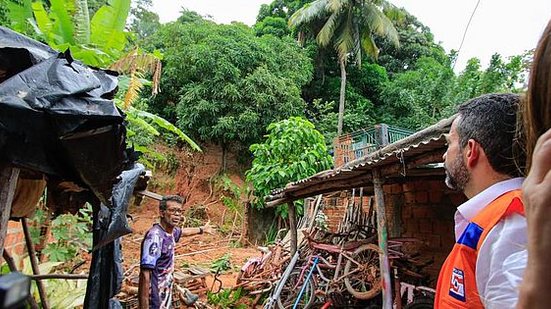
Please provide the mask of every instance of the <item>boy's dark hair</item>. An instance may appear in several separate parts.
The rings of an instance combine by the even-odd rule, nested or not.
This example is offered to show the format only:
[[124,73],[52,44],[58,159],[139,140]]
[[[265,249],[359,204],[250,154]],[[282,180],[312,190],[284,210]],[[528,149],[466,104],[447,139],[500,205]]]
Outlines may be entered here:
[[520,174],[514,159],[514,149],[517,113],[520,99],[519,95],[513,94],[488,94],[473,99],[459,106],[458,111],[460,118],[457,125],[457,132],[459,136],[459,143],[461,147],[465,147],[470,139],[477,141],[484,150],[490,164],[495,171],[513,177],[518,177]]
[[173,201],[183,205],[185,201],[185,198],[178,195],[166,195],[168,196],[163,196],[159,204],[159,210],[162,211],[166,210],[167,208],[167,204],[169,201]]

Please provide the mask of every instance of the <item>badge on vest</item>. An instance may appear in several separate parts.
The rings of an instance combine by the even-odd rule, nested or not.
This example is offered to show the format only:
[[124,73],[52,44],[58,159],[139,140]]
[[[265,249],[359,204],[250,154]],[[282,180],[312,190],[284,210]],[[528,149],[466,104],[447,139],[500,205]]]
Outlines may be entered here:
[[454,267],[451,277],[449,295],[460,301],[465,302],[465,292],[464,273],[462,270]]

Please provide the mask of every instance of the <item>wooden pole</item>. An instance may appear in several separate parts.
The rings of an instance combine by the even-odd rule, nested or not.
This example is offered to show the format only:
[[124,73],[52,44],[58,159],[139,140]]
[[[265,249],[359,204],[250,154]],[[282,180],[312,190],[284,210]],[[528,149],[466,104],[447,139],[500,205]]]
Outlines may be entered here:
[[7,229],[9,218],[10,218],[13,200],[19,174],[19,169],[6,165],[2,164],[0,167],[0,255],[3,255],[4,245],[5,240],[7,233]]
[[297,250],[297,234],[296,215],[296,211],[295,207],[294,202],[289,202],[288,205],[289,227],[290,225],[290,255],[294,255]]
[[[3,252],[3,257],[7,264],[11,272],[16,272],[18,271],[13,258],[12,259],[11,255],[6,251]],[[28,298],[28,302],[31,308],[34,309],[39,309],[38,305],[32,294],[29,294]]]
[[376,200],[377,218],[378,243],[381,251],[380,256],[380,268],[382,283],[383,309],[392,309],[393,304],[391,283],[390,278],[391,278],[389,261],[388,257],[387,236],[386,217],[384,199],[384,192],[382,186],[382,181],[380,171],[379,169],[373,169],[373,179],[375,199]]
[[[21,222],[25,238],[26,245],[29,256],[31,263],[32,270],[34,275],[40,275],[37,259],[28,227],[26,218],[21,218]],[[36,282],[39,294],[41,301],[42,308],[49,309],[49,306],[47,300],[45,289],[42,282],[38,279]]]
[[40,275],[33,275],[29,276],[30,278],[39,282],[40,280],[53,279],[75,280],[84,280],[88,279],[89,275],[87,274],[44,274]]

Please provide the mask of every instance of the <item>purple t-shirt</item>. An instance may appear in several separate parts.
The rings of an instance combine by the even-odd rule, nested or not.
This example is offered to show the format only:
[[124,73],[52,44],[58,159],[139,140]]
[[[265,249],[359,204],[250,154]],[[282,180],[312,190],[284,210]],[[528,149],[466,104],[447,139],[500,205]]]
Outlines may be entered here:
[[168,233],[158,224],[154,224],[150,230],[146,234],[142,242],[141,251],[141,257],[140,264],[141,268],[150,269],[151,273],[150,299],[149,302],[150,308],[159,309],[171,308],[172,298],[173,277],[174,265],[174,251],[175,243],[178,242],[181,235],[181,228],[174,228],[172,234]]

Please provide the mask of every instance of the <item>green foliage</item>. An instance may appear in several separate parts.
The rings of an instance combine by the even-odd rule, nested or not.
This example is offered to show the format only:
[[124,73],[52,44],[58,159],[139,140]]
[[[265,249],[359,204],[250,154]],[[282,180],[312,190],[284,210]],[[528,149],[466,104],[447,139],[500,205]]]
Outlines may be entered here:
[[394,79],[386,84],[385,88],[382,92],[382,97],[384,104],[381,109],[379,118],[384,122],[405,128],[420,129],[428,125],[435,123],[446,115],[446,109],[450,104],[448,94],[453,86],[454,74],[450,66],[442,65],[433,58],[423,57],[417,61],[413,69],[396,74]]
[[207,292],[207,299],[209,304],[215,305],[219,308],[226,309],[247,309],[247,305],[238,303],[243,296],[243,290],[240,286],[239,288],[235,289],[230,288],[224,289],[217,293]]
[[258,22],[253,27],[255,32],[257,36],[267,35],[268,34],[273,35],[277,37],[282,37],[290,34],[290,31],[287,25],[287,21],[281,17],[273,17],[269,16]]
[[78,215],[64,214],[59,216],[51,221],[51,231],[54,241],[47,244],[43,251],[50,261],[60,261],[62,262],[70,260],[75,257],[78,252],[82,250],[87,251],[91,249],[92,245],[92,207],[87,203],[87,207],[80,209]]
[[230,260],[232,254],[228,253],[212,262],[211,266],[210,268],[213,273],[220,273],[227,270],[231,269],[231,264]]
[[[345,0],[341,1],[321,0],[316,0],[306,4],[291,16],[288,23],[293,27],[306,27],[314,30],[318,44],[324,47],[332,45],[339,55],[339,60],[346,62],[348,57],[354,57],[357,64],[361,64],[363,52],[377,59],[379,50],[374,40],[375,36],[383,37],[398,46],[398,34],[391,21],[385,13],[391,10],[391,5],[381,1],[363,1]],[[318,28],[321,22],[322,26]]]
[[151,38],[149,48],[160,49],[164,55],[165,70],[162,75],[163,90],[150,105],[153,110],[161,114],[166,118],[176,120],[179,127],[202,140],[228,145],[236,143],[246,146],[258,141],[264,133],[265,127],[272,122],[303,113],[305,104],[300,95],[302,86],[311,79],[312,67],[306,54],[289,38],[282,39],[269,35],[256,37],[251,29],[241,24],[219,25],[205,21],[190,23],[174,23],[164,26]]
[[246,185],[242,188],[236,184],[231,180],[227,174],[221,174],[214,179],[214,189],[219,192],[220,198],[223,204],[230,210],[235,211],[242,212],[243,209],[242,204],[242,200],[246,199],[249,193],[249,189]]
[[[49,261],[58,262],[64,262],[74,259],[78,252],[82,251],[86,252],[92,248],[92,207],[87,203],[85,208],[80,209],[76,215],[68,214],[62,214],[50,222],[50,227],[53,239],[53,241],[49,242],[41,253],[45,254]],[[46,210],[38,209],[31,221],[30,233],[34,243],[40,242],[40,227],[48,215]]]
[[99,8],[90,20],[88,4],[87,0],[51,0],[48,7],[42,1],[22,0],[8,0],[8,17],[13,29],[28,35],[37,36],[53,48],[60,51],[70,49],[73,57],[80,60],[89,65],[97,67],[106,67],[121,56],[127,42],[127,34],[125,30],[126,19],[130,8],[130,0],[110,0]]
[[135,5],[131,8],[130,12],[131,16],[131,21],[129,27],[133,36],[132,40],[138,43],[142,42],[146,38],[152,35],[159,28],[161,24],[159,20],[159,16],[155,13],[151,11],[152,4],[151,0],[137,0]]
[[273,221],[266,233],[266,238],[265,236],[266,241],[266,245],[274,244],[277,239],[278,229],[276,222],[277,221]]
[[5,1],[0,1],[0,26],[10,27],[10,22],[8,16],[8,9],[7,2]]
[[315,128],[311,122],[299,117],[292,117],[286,120],[270,124],[267,129],[268,133],[264,142],[259,144],[253,144],[250,149],[254,156],[251,169],[246,172],[247,181],[253,184],[254,194],[257,198],[254,205],[259,208],[263,208],[263,200],[273,189],[282,187],[290,182],[299,180],[331,167],[332,159],[328,153],[324,138]]

